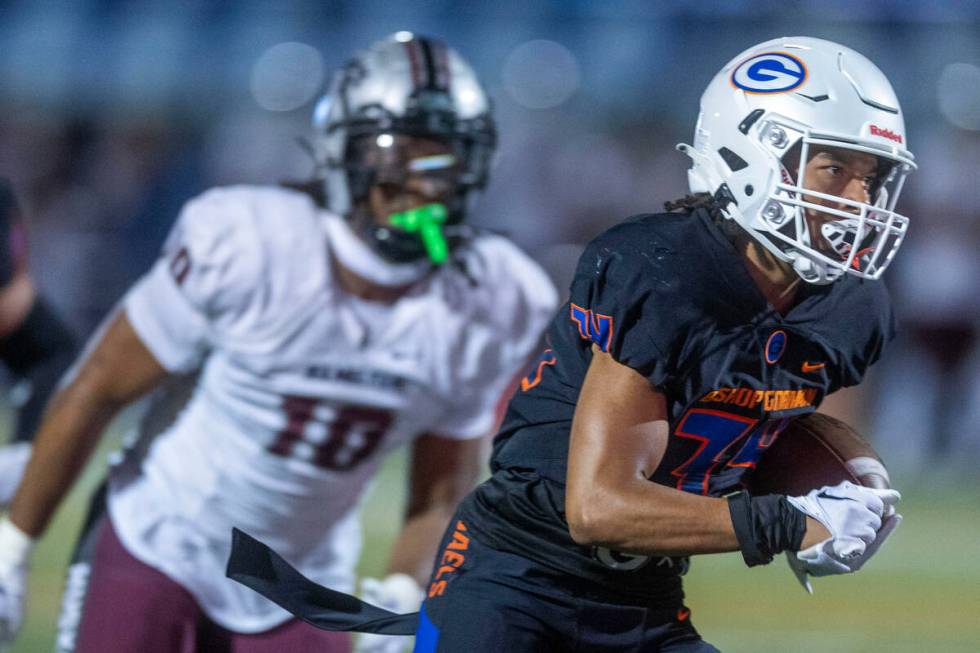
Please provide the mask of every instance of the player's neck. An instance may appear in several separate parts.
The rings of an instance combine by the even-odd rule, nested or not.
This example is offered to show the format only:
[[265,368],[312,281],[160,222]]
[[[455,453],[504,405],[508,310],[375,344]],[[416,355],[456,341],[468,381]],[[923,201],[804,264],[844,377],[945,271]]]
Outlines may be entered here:
[[790,265],[778,259],[764,247],[745,233],[736,237],[736,246],[753,281],[770,305],[781,314],[786,314],[794,305],[801,280]]
[[345,292],[361,299],[389,304],[393,303],[406,293],[412,284],[396,286],[385,286],[374,283],[358,275],[342,264],[334,256],[333,264],[340,287]]

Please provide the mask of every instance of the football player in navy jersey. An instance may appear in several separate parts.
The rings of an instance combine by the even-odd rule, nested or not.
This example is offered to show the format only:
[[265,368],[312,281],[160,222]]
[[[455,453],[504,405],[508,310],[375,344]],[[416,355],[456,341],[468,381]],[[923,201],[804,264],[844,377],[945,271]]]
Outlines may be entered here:
[[62,320],[38,291],[27,267],[27,244],[19,206],[12,188],[6,180],[0,178],[0,360],[18,383],[25,382],[29,385],[29,395],[18,407],[11,442],[0,447],[0,508],[8,503],[22,475],[31,451],[30,442],[46,402],[62,373],[72,361],[76,348],[75,338]]
[[859,382],[894,334],[894,318],[885,287],[878,280],[903,240],[909,220],[893,210],[905,177],[915,166],[908,150],[901,109],[887,78],[861,54],[835,43],[801,36],[764,42],[738,55],[715,76],[704,93],[693,145],[678,147],[692,158],[689,196],[667,204],[668,213],[637,216],[608,230],[587,246],[576,271],[570,298],[549,327],[548,345],[513,398],[492,452],[491,477],[462,502],[444,537],[419,620],[416,651],[717,651],[694,630],[680,583],[691,555],[740,550],[748,566],[769,563],[778,552],[789,552],[802,572],[819,576],[857,571],[901,520],[891,508],[899,494],[844,483],[796,497],[747,495],[742,484],[766,449],[795,418],[815,411],[826,395]]
[[814,412],[829,393],[858,384],[895,332],[892,308],[880,279],[906,234],[908,219],[893,210],[905,178],[914,168],[897,99],[884,75],[865,57],[841,45],[805,36],[763,42],[730,61],[704,92],[693,146],[678,146],[692,158],[688,196],[666,204],[667,213],[635,216],[600,235],[585,249],[572,283],[570,299],[551,323],[546,347],[521,383],[494,443],[490,478],[463,500],[444,535],[420,614],[395,615],[312,583],[261,544],[239,533],[227,574],[323,628],[389,634],[417,631],[415,651],[657,651],[707,653],[718,650],[701,639],[684,604],[681,579],[693,554],[740,551],[748,566],[765,564],[782,551],[809,590],[808,577],[859,571],[902,520],[893,508],[899,493],[842,483],[798,496],[751,496],[742,489],[758,460],[794,419]]

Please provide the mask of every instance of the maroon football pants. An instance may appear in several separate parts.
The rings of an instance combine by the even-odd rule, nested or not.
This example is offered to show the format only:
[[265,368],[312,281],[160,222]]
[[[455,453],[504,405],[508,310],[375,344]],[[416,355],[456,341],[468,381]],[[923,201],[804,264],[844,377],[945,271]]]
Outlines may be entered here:
[[89,520],[70,568],[58,628],[57,652],[63,653],[275,653],[313,651],[320,653],[350,653],[350,634],[326,632],[294,619],[268,631],[254,634],[235,633],[216,624],[207,617],[189,592],[167,576],[133,557],[120,542],[108,516],[98,508],[102,496],[94,500],[93,515]]

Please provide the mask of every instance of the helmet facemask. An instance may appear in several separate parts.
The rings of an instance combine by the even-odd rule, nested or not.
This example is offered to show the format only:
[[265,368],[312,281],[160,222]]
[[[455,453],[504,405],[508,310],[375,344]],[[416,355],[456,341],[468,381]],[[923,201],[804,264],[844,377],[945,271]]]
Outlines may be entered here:
[[462,223],[469,208],[487,182],[491,158],[497,139],[489,101],[471,68],[455,52],[438,41],[400,32],[359,54],[337,73],[327,95],[320,101],[314,113],[314,149],[319,170],[324,182],[328,209],[345,218],[359,237],[384,259],[392,263],[423,262],[442,263],[466,230]]
[[355,230],[366,236],[365,240],[381,255],[392,262],[403,263],[426,258],[434,264],[444,264],[462,219],[467,186],[463,181],[462,162],[465,155],[464,145],[460,140],[434,139],[387,133],[370,134],[351,139],[345,159],[353,205],[350,219]]
[[760,211],[756,231],[763,243],[780,258],[791,263],[804,280],[813,283],[828,283],[847,273],[870,279],[878,279],[894,257],[907,231],[908,218],[893,211],[905,178],[914,166],[910,161],[854,141],[814,134],[808,129],[799,130],[777,120],[771,120],[760,132],[764,144],[778,160],[779,178],[772,183],[770,192]]

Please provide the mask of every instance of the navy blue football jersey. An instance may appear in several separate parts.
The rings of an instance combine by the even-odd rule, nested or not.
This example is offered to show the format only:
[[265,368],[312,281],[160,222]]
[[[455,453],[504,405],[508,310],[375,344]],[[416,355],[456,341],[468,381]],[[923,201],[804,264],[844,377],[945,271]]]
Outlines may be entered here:
[[0,287],[4,286],[11,282],[16,273],[26,265],[26,241],[22,225],[20,221],[20,211],[12,189],[6,180],[0,179]]
[[741,481],[793,418],[813,412],[829,392],[858,383],[894,332],[894,318],[885,285],[848,276],[824,287],[802,283],[795,306],[783,316],[770,306],[753,281],[733,245],[703,209],[692,212],[642,215],[613,227],[588,245],[579,262],[568,302],[559,311],[547,332],[547,346],[520,384],[495,440],[491,462],[492,477],[463,503],[461,514],[477,535],[494,545],[628,592],[676,598],[686,562],[680,559],[648,560],[580,547],[570,539],[564,517],[564,488],[571,422],[594,345],[643,375],[668,398],[670,434],[667,449],[651,481],[695,493],[719,497],[742,487]]

